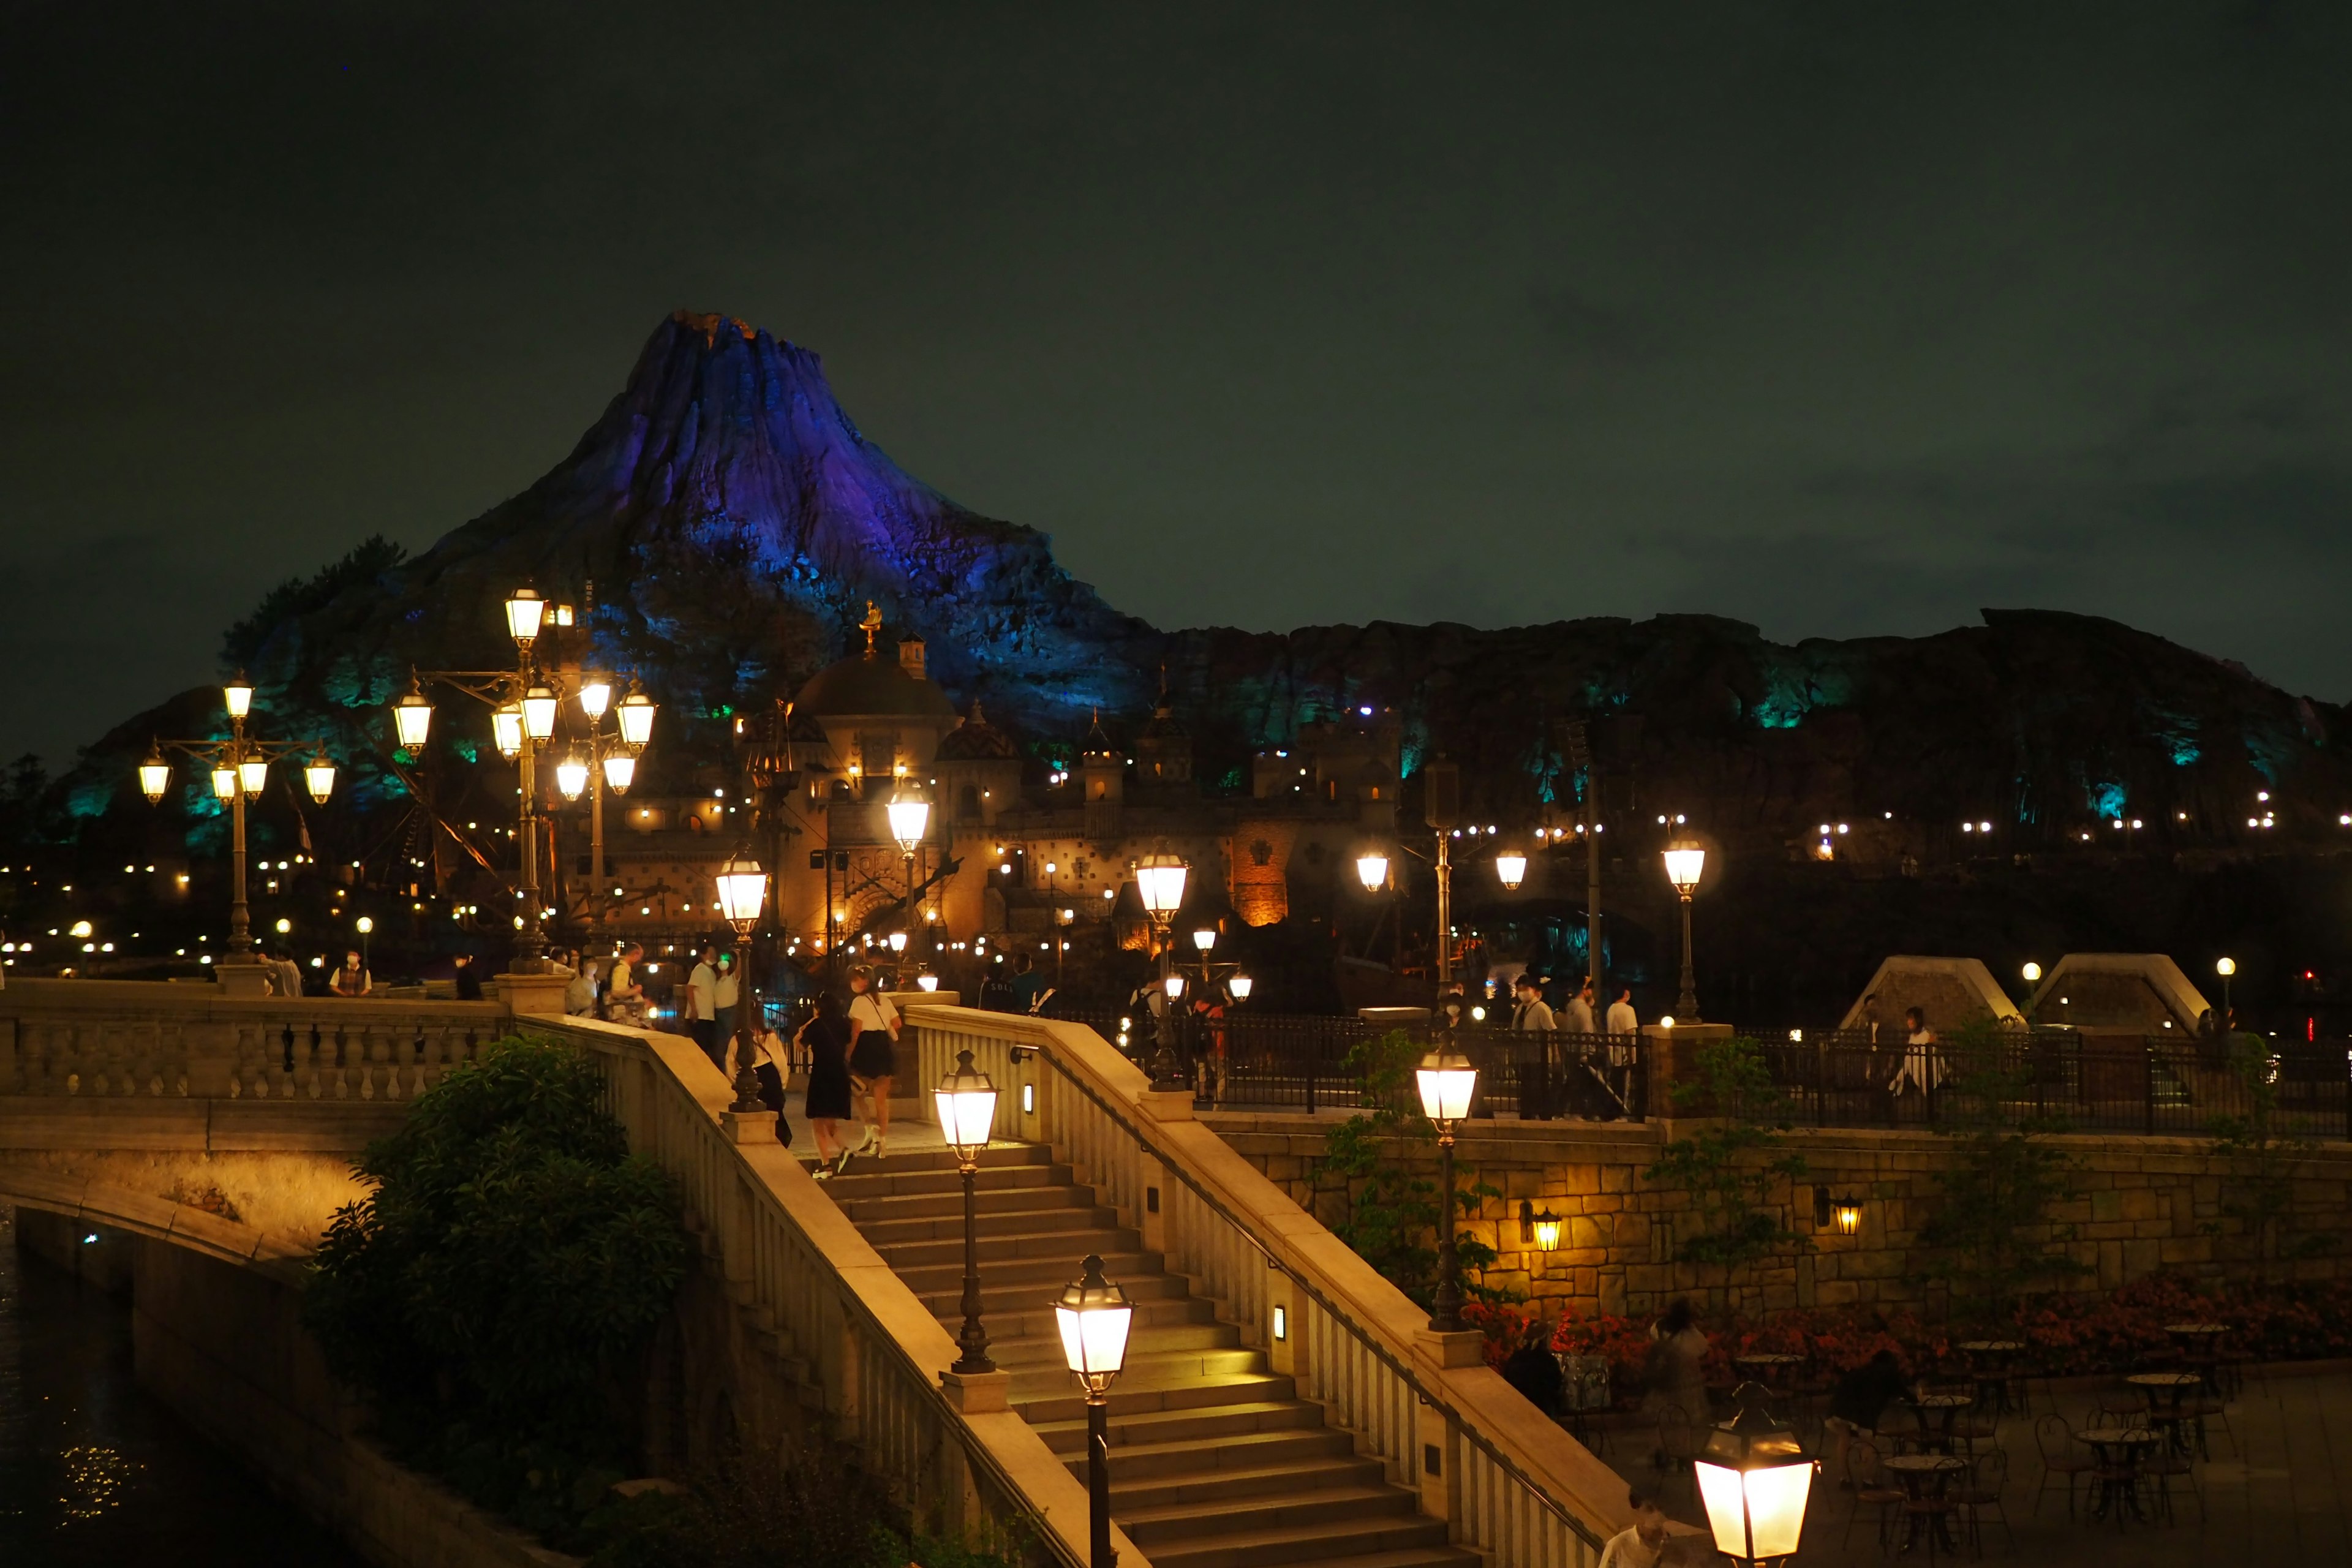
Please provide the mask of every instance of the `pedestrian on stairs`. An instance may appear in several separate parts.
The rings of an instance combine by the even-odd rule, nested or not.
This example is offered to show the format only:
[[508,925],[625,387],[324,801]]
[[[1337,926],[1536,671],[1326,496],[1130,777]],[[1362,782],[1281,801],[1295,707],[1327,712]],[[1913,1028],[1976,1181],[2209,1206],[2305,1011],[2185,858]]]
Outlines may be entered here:
[[803,1106],[816,1142],[819,1179],[828,1179],[846,1169],[851,1156],[840,1134],[840,1122],[852,1115],[852,1083],[848,1062],[851,1034],[839,994],[829,990],[818,993],[815,1011],[795,1036],[795,1047],[810,1068]]
[[846,1014],[850,1031],[849,1067],[853,1093],[869,1100],[868,1127],[858,1152],[871,1151],[877,1159],[884,1156],[888,1126],[889,1100],[895,1071],[895,1047],[900,1029],[899,1015],[888,997],[875,988],[872,970],[862,964],[851,971],[852,998]]

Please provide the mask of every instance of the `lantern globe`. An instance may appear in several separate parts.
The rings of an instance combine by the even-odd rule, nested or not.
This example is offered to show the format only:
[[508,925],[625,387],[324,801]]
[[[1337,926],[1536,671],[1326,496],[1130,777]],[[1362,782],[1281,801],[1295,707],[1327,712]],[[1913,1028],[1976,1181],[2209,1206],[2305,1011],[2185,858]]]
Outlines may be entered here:
[[892,837],[898,843],[905,855],[911,857],[923,841],[929,816],[929,804],[918,791],[902,786],[887,805],[886,811]]
[[335,762],[321,751],[304,765],[305,786],[315,803],[324,805],[331,795],[338,771]]
[[1416,1071],[1416,1085],[1426,1118],[1442,1128],[1466,1119],[1475,1090],[1477,1072],[1467,1058],[1456,1050],[1433,1050],[1425,1056]]
[[908,943],[908,934],[903,931],[897,931],[889,934],[887,944],[894,953],[903,953]]
[[237,764],[237,772],[244,793],[248,796],[258,796],[266,786],[268,775],[268,764],[265,760],[244,760]]
[[1832,1205],[1833,1221],[1837,1233],[1852,1237],[1859,1233],[1862,1217],[1862,1203],[1860,1197],[1850,1195],[1834,1199]]
[[2042,978],[2043,972],[2041,965],[2034,962],[2029,962],[2022,966],[2021,974],[2028,984],[2037,984]]
[[1203,953],[1210,952],[1214,947],[1218,934],[1214,928],[1202,928],[1192,931],[1192,940],[1196,950]]
[[555,771],[559,790],[567,801],[576,801],[584,791],[589,781],[591,770],[585,758],[572,752],[557,763]]
[[1706,856],[1704,847],[1684,839],[1670,845],[1663,855],[1666,874],[1670,882],[1682,898],[1689,898],[1701,879]]
[[491,715],[495,745],[502,756],[511,761],[520,755],[522,744],[523,719],[519,705],[509,703],[494,710]]
[[1380,891],[1386,884],[1389,872],[1389,858],[1385,854],[1375,848],[1363,851],[1355,858],[1355,867],[1361,885],[1368,893]]
[[1496,856],[1495,865],[1499,880],[1507,890],[1516,890],[1523,882],[1528,864],[1528,858],[1523,852],[1509,850]]
[[238,788],[238,777],[236,769],[229,766],[220,766],[213,769],[211,774],[214,792],[216,798],[223,800],[234,799]]
[[624,752],[606,755],[602,761],[606,786],[614,790],[616,795],[625,795],[633,781],[637,759],[633,754]]
[[159,803],[169,788],[170,768],[158,751],[154,751],[137,769],[142,792],[151,803]]
[[1532,1222],[1535,1244],[1539,1251],[1549,1253],[1558,1250],[1561,1237],[1563,1223],[1559,1216],[1547,1210],[1537,1214]]
[[1245,973],[1235,973],[1227,980],[1227,989],[1236,1002],[1243,1002],[1248,999],[1254,987],[1253,978]]
[[582,711],[593,721],[601,720],[611,705],[612,689],[610,679],[598,673],[583,676],[577,696]]
[[935,974],[926,973],[917,977],[916,984],[919,989],[926,993],[933,993],[939,989],[939,977]]
[[615,710],[623,742],[629,746],[641,749],[649,743],[657,705],[639,690],[633,679],[631,690]]
[[427,741],[434,708],[414,682],[412,689],[394,704],[393,710],[396,739],[402,748],[414,752],[423,747]]
[[2228,977],[2234,975],[2236,968],[2233,959],[2227,957],[2219,959],[2216,964],[2216,972],[2220,976]]
[[1068,1369],[1079,1377],[1089,1394],[1103,1394],[1122,1366],[1134,1310],[1120,1288],[1106,1279],[1100,1255],[1088,1255],[1080,1279],[1067,1287],[1055,1306],[1056,1321]]
[[223,687],[225,706],[228,714],[233,720],[243,721],[249,713],[255,688],[243,673],[239,674]]
[[545,686],[530,687],[521,700],[525,731],[534,742],[551,739],[554,730],[559,701],[553,691]]
[[504,608],[510,637],[519,644],[527,647],[539,636],[548,606],[545,601],[530,587],[525,586],[516,590],[505,602]]
[[1693,1467],[1717,1549],[1738,1562],[1752,1563],[1791,1557],[1799,1551],[1813,1470],[1793,1431],[1765,1409],[1766,1391],[1751,1382],[1738,1389],[1738,1414],[1713,1430]]
[[745,934],[759,917],[767,892],[768,876],[756,859],[739,852],[722,866],[715,878],[723,915],[740,932]]
[[935,1091],[935,1101],[943,1140],[960,1161],[971,1162],[991,1141],[997,1092],[989,1078],[975,1068],[970,1049],[960,1050],[956,1064],[942,1079]]
[[1163,984],[1165,994],[1171,1000],[1181,998],[1185,988],[1185,978],[1181,973],[1171,973],[1164,978]]
[[355,930],[363,935],[372,933],[373,927],[373,922],[372,917],[362,914],[354,922]]
[[1140,858],[1135,872],[1139,893],[1148,913],[1155,922],[1165,926],[1181,908],[1189,871],[1189,865],[1180,857],[1163,848]]

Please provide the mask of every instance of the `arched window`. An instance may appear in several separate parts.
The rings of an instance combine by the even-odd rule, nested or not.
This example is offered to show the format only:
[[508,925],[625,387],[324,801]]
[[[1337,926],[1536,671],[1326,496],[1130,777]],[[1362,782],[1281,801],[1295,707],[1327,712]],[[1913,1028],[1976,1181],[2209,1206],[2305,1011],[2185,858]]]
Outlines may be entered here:
[[958,820],[970,822],[979,820],[981,816],[980,795],[976,784],[967,783],[961,786],[958,799]]

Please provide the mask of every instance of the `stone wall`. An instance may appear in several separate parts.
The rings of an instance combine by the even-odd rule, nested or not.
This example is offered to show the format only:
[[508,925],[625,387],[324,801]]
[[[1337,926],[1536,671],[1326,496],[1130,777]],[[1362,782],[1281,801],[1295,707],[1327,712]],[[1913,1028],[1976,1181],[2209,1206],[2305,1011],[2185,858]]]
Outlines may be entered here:
[[[1941,1301],[1913,1278],[1929,1258],[1917,1235],[1937,1200],[1936,1173],[1953,1164],[1953,1142],[1933,1133],[1852,1130],[1792,1132],[1788,1141],[1811,1172],[1780,1194],[1785,1219],[1807,1242],[1794,1256],[1739,1271],[1675,1262],[1678,1226],[1689,1226],[1690,1195],[1643,1180],[1665,1137],[1665,1124],[1474,1122],[1457,1143],[1457,1182],[1499,1188],[1463,1226],[1502,1254],[1486,1281],[1522,1294],[1547,1311],[1650,1314],[1680,1294],[1715,1309],[1753,1313],[1799,1306],[1901,1304],[1937,1308]],[[2252,1277],[2255,1267],[2238,1223],[2222,1213],[2233,1169],[2200,1139],[2072,1136],[2052,1140],[2078,1163],[2076,1195],[2054,1206],[2042,1234],[2084,1266],[2083,1286],[2111,1289],[2163,1270],[2210,1279]],[[1234,1147],[1327,1225],[1344,1215],[1342,1187],[1319,1171],[1328,1118],[1203,1114]],[[2326,1144],[2294,1165],[2294,1234],[2343,1233],[2352,1223],[2352,1145]],[[1814,1189],[1863,1199],[1860,1232],[1850,1237],[1814,1227]],[[1544,1255],[1520,1231],[1523,1201],[1564,1220],[1559,1250]],[[2352,1255],[2273,1265],[2277,1277],[2352,1278]],[[1434,1147],[1416,1145],[1413,1157],[1434,1177]]]

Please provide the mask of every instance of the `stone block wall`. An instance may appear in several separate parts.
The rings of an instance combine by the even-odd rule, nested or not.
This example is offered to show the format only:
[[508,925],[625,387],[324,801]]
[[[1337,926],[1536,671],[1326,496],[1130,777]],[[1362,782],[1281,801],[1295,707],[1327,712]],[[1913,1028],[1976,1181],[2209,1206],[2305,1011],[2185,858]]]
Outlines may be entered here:
[[[1498,1188],[1463,1226],[1502,1255],[1486,1281],[1518,1293],[1547,1312],[1651,1314],[1682,1294],[1711,1310],[1753,1315],[1793,1307],[1894,1305],[1940,1310],[1940,1294],[1916,1278],[1929,1258],[1918,1234],[1939,1197],[1935,1175],[1955,1163],[1953,1141],[1933,1133],[1866,1130],[1799,1131],[1788,1139],[1811,1172],[1779,1194],[1787,1224],[1806,1240],[1792,1255],[1737,1271],[1675,1261],[1675,1250],[1690,1223],[1691,1195],[1644,1180],[1666,1136],[1666,1124],[1474,1122],[1457,1142],[1457,1183]],[[2075,1195],[2053,1206],[2041,1236],[2084,1267],[2080,1288],[2110,1289],[2158,1272],[2179,1271],[2209,1280],[2253,1278],[2256,1263],[2237,1221],[2222,1213],[2236,1173],[2200,1139],[2071,1136],[2054,1140],[2078,1164]],[[1328,1118],[1203,1115],[1236,1150],[1327,1225],[1344,1215],[1346,1194],[1320,1167]],[[2270,1267],[2273,1278],[2352,1279],[2352,1145],[2324,1145],[2294,1165],[2294,1235],[2326,1233],[2347,1238],[2331,1256]],[[1814,1188],[1863,1199],[1860,1232],[1851,1237],[1814,1226]],[[1559,1249],[1544,1255],[1520,1229],[1522,1202],[1564,1220]],[[1414,1145],[1414,1158],[1435,1176],[1434,1148]]]

